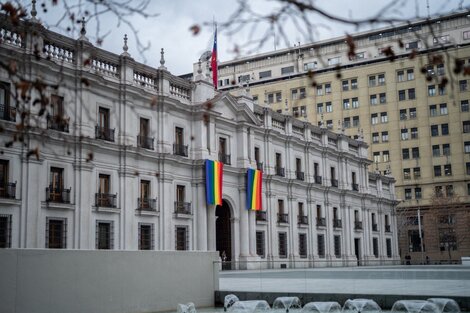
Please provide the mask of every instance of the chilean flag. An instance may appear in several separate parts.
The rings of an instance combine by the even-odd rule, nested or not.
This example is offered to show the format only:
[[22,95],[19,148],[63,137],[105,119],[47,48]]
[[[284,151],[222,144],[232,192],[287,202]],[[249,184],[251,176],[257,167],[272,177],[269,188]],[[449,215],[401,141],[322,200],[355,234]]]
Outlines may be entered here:
[[217,25],[215,28],[214,38],[213,51],[212,49],[211,61],[212,75],[214,88],[217,90],[218,77],[217,58]]

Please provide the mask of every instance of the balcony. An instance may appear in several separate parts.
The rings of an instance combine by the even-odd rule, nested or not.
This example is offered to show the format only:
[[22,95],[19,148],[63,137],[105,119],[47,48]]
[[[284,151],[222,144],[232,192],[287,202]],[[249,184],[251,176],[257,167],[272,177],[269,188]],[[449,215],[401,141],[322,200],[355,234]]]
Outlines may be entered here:
[[106,127],[102,127],[97,125],[95,128],[95,135],[96,139],[100,139],[112,142],[114,142],[114,137],[115,129],[111,129]]
[[70,204],[70,200],[71,188],[67,189],[59,188],[52,188],[51,186],[46,188],[46,202],[64,203],[69,204]]
[[319,227],[325,227],[326,225],[326,219],[323,217],[319,218],[318,216],[316,219],[316,226]]
[[96,206],[99,207],[116,208],[117,196],[117,194],[100,193],[96,193],[95,196],[95,198]]
[[338,187],[338,180],[336,179],[331,179],[331,186],[336,187]]
[[2,104],[0,104],[0,119],[2,120],[16,122],[16,113],[17,111],[15,107],[12,107],[8,105]]
[[157,212],[157,204],[156,199],[144,198],[138,198],[137,201],[137,210],[153,212]]
[[353,183],[352,186],[352,190],[355,191],[359,191],[359,185],[355,183]]
[[191,203],[182,201],[175,201],[175,215],[192,215],[191,207]]
[[47,118],[47,128],[49,129],[67,133],[69,132],[69,128],[68,121],[63,117],[56,115],[57,116],[52,116],[48,115]]
[[173,144],[173,151],[174,155],[185,156],[183,157],[188,157],[188,145],[178,144]]
[[340,219],[333,219],[333,227],[336,228],[342,228],[342,220]]
[[13,199],[17,198],[16,197],[16,182],[12,183],[10,183],[0,182],[0,198]]
[[357,230],[361,230],[363,229],[362,225],[362,221],[355,221],[354,224],[354,229]]
[[315,175],[314,178],[315,183],[318,184],[322,184],[322,176]]
[[137,137],[137,141],[138,147],[145,148],[145,149],[154,150],[154,138],[152,138],[145,136],[138,135]]
[[288,218],[288,214],[286,213],[278,213],[277,216],[277,222],[280,223],[288,224],[289,223]]
[[299,180],[304,181],[304,172],[298,171],[296,171],[296,179]]
[[372,223],[372,231],[378,231],[378,226],[375,222],[373,225]]
[[257,171],[258,170],[263,171],[263,162],[256,162]]
[[232,155],[228,154],[219,153],[219,161],[226,165],[231,165],[231,156]]
[[298,215],[298,224],[301,225],[308,225],[308,216],[302,215]]
[[267,216],[266,211],[256,211],[256,221],[261,221],[266,222],[267,220]]
[[391,232],[391,226],[389,225],[385,225],[385,232]]
[[277,176],[285,177],[285,168],[276,166],[275,168],[275,172]]

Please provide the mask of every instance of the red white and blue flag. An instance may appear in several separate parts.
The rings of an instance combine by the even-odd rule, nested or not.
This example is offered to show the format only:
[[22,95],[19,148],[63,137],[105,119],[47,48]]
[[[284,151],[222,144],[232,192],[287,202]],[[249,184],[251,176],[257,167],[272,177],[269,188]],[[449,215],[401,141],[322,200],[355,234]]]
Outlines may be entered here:
[[217,59],[217,25],[215,26],[214,41],[213,48],[211,58],[211,64],[213,83],[214,87],[217,91],[218,74]]

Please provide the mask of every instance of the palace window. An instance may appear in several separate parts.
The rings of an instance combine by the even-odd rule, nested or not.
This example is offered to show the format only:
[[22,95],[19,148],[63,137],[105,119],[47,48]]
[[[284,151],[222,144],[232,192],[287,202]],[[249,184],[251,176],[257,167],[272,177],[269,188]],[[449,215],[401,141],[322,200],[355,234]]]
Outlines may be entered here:
[[67,219],[63,218],[47,218],[46,223],[46,248],[55,249],[66,249],[67,233]]
[[97,222],[96,220],[96,249],[114,249],[114,222],[112,221],[102,221],[98,220]]
[[139,232],[138,236],[139,240],[139,250],[154,250],[154,224],[140,223],[139,224]]
[[180,251],[185,250],[189,250],[189,239],[188,226],[176,226],[175,229],[175,249]]

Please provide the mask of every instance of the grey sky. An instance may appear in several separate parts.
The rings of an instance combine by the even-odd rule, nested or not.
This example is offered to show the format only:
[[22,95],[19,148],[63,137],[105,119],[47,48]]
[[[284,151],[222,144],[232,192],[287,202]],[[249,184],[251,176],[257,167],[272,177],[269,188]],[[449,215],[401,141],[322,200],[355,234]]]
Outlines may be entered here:
[[[166,65],[170,72],[177,75],[190,72],[193,64],[203,52],[212,48],[212,27],[203,27],[199,35],[193,36],[189,30],[190,25],[210,22],[214,19],[220,23],[226,21],[235,10],[237,6],[237,2],[233,0],[166,0],[151,0],[149,10],[160,15],[146,19],[139,17],[131,17],[132,23],[139,33],[140,40],[144,43],[150,43],[151,47],[143,56],[138,53],[135,44],[135,40],[129,27],[125,25],[118,26],[115,17],[110,14],[101,17],[101,34],[107,33],[102,45],[104,49],[117,53],[122,53],[123,37],[126,32],[129,37],[129,51],[136,60],[157,67],[159,63],[161,47],[165,49]],[[326,11],[342,17],[366,18],[375,14],[391,1],[387,0],[318,0],[314,3]],[[324,39],[358,31],[352,27],[325,19],[314,15],[309,19],[319,26],[314,34],[315,40]],[[427,16],[426,0],[395,0],[392,8],[387,16],[405,17],[410,18],[417,15],[423,17]],[[229,38],[223,32],[219,32],[218,39],[218,52],[220,61],[226,61],[237,57],[233,52],[234,45],[246,42],[250,31],[246,29]],[[430,14],[449,12],[458,9],[460,5],[468,8],[470,0],[429,0]],[[38,9],[38,17],[48,25],[54,25],[63,11],[61,7],[49,8],[47,14]],[[278,3],[272,0],[250,0],[250,4],[255,11],[265,14],[272,11]],[[298,42],[305,43],[306,39],[299,33],[291,23],[285,23],[284,28],[291,46]],[[90,23],[87,28],[90,41],[95,43],[95,23]],[[259,52],[266,51],[274,49],[274,40],[269,40]],[[62,25],[62,30],[51,26],[51,29],[68,34],[63,30],[67,25],[65,21]],[[276,48],[282,48],[286,45],[282,42]],[[76,38],[78,33],[67,33]],[[255,34],[259,36],[260,30]]]

